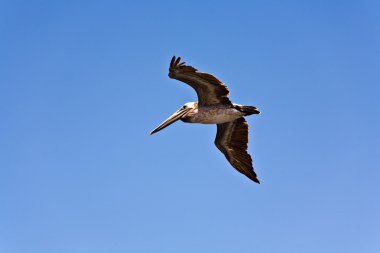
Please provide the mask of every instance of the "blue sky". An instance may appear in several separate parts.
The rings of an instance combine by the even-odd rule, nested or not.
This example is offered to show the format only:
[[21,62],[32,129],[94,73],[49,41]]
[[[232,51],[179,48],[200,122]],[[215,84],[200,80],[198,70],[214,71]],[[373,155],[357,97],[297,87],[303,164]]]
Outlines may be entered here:
[[[14,1],[0,1],[0,251],[10,253],[36,252],[40,253],[197,252],[309,252],[380,252],[380,172],[379,168],[380,146],[380,6],[379,1],[207,1],[132,1]],[[263,114],[249,117],[250,131],[249,149],[262,185],[256,185],[233,169],[213,144],[216,126],[177,123],[153,136],[147,135],[153,128],[186,102],[196,101],[195,93],[190,87],[167,77],[168,65],[173,54],[179,56],[200,70],[214,74],[230,87],[232,102],[258,106]]]

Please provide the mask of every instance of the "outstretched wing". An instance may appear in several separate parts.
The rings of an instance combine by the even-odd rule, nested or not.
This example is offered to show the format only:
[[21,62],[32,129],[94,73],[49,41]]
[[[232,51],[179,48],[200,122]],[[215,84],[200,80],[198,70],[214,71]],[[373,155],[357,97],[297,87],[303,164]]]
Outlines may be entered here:
[[224,85],[221,81],[212,75],[207,73],[197,72],[199,71],[191,66],[185,65],[185,62],[180,62],[182,58],[173,56],[170,64],[169,71],[169,77],[186,83],[196,90],[198,98],[198,102],[199,106],[202,106],[214,104],[226,104],[231,105],[231,102],[228,97],[229,93],[228,87]]
[[253,169],[251,156],[247,153],[248,143],[248,125],[245,119],[242,117],[234,121],[222,124],[217,124],[217,133],[215,141],[215,144],[219,150],[223,153],[232,166],[236,169],[241,173],[245,175],[256,183],[261,183],[258,179],[256,174]]

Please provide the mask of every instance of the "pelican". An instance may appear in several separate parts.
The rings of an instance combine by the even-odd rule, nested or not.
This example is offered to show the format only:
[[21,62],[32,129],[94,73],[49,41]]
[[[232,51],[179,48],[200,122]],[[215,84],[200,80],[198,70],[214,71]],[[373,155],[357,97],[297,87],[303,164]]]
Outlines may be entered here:
[[194,67],[186,65],[186,62],[181,62],[181,57],[176,58],[174,55],[170,63],[168,76],[173,79],[176,79],[185,83],[192,87],[197,92],[198,102],[190,102],[185,104],[166,120],[151,132],[151,135],[165,128],[178,120],[188,123],[217,124],[217,134],[214,142],[217,148],[221,151],[232,166],[238,171],[243,174],[256,183],[260,183],[253,168],[251,155],[247,152],[248,144],[248,124],[244,117],[253,114],[260,114],[259,110],[253,106],[246,106],[232,103],[228,98],[229,92],[228,87],[211,74],[199,72]]

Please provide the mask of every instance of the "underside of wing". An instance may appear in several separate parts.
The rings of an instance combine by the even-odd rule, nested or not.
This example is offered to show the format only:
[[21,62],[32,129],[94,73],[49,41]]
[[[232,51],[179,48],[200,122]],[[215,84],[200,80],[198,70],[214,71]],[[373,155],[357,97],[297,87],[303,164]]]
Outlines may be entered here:
[[181,62],[181,58],[179,57],[177,58],[174,56],[171,61],[169,69],[169,77],[186,83],[196,90],[196,94],[197,92],[199,106],[202,106],[216,104],[226,104],[231,105],[231,102],[228,97],[229,91],[226,85],[225,85],[218,79],[212,75],[207,73],[197,72],[199,71],[191,66],[187,66],[185,62]]
[[215,141],[215,144],[219,150],[223,153],[232,166],[241,173],[245,175],[256,183],[260,183],[255,172],[254,171],[252,163],[252,159],[250,155],[247,151],[248,145],[248,125],[245,119],[243,117],[234,121],[222,124],[217,124],[217,133]]

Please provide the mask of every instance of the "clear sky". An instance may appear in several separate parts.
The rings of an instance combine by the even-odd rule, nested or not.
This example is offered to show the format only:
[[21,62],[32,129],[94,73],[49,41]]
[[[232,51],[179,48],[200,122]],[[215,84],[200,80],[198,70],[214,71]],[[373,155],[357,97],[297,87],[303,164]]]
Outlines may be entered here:
[[[31,1],[7,0],[0,3],[0,253],[94,253],[149,252],[180,253],[270,252],[293,253],[380,252],[380,1],[306,1],[302,0],[228,1]],[[250,127],[249,151],[262,184],[258,186],[233,169],[214,145],[216,126],[177,123],[152,136],[147,135],[150,131],[186,102],[196,101],[196,94],[190,87],[167,77],[169,61],[173,55],[179,56],[198,69],[215,75],[229,85],[232,102],[260,107],[262,115],[247,117]]]

